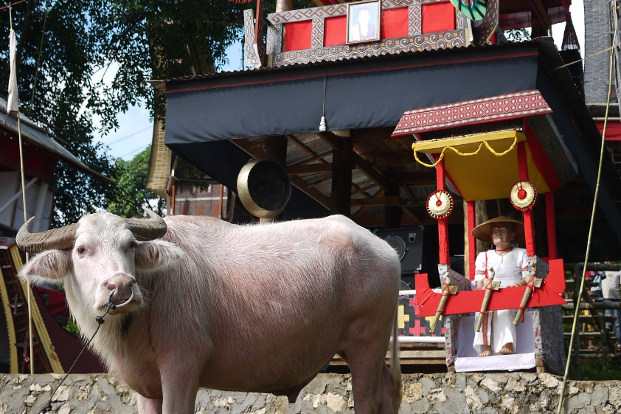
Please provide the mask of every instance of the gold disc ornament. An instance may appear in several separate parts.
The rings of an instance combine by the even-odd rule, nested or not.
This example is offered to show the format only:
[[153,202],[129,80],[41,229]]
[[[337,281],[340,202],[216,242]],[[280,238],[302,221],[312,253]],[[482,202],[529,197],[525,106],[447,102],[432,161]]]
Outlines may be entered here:
[[537,191],[534,185],[530,182],[525,180],[521,180],[516,183],[512,186],[510,196],[510,200],[512,204],[516,209],[524,211],[532,208],[536,201],[537,197]]
[[451,213],[454,206],[454,202],[452,197],[450,193],[444,190],[438,190],[433,192],[428,196],[427,201],[427,211],[430,216],[436,219],[442,219],[448,217]]
[[253,160],[248,163],[239,171],[237,182],[237,191],[240,199],[244,207],[252,214],[261,218],[270,218],[275,216],[284,210],[288,202],[292,192],[290,179],[284,167],[277,163],[269,160]]

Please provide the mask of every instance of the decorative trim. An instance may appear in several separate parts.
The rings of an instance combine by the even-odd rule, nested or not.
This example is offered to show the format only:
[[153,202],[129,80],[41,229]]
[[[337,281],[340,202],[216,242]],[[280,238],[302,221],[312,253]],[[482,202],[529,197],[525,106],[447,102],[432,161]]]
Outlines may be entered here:
[[277,67],[298,64],[304,64],[322,61],[333,61],[351,59],[389,54],[397,54],[405,52],[412,52],[459,47],[465,46],[465,30],[455,30],[451,31],[427,34],[410,37],[388,39],[367,44],[343,45],[279,53],[274,55],[273,65]]
[[496,31],[498,27],[499,21],[499,0],[487,0],[487,9],[485,17],[481,21],[481,23],[478,27],[478,35],[475,43],[481,46],[493,43],[490,40],[493,35]]
[[347,4],[337,4],[328,6],[293,10],[282,12],[268,14],[267,18],[273,25],[277,25],[287,23],[322,18],[339,16],[347,14]]
[[422,20],[422,8],[420,3],[413,3],[408,8],[408,36],[416,36],[421,34]]
[[259,68],[262,66],[260,57],[255,48],[255,36],[254,15],[254,11],[251,9],[245,9],[244,12],[245,42],[246,59],[251,67],[255,69]]
[[[268,21],[275,25],[287,23],[314,19],[347,15],[347,3],[318,7],[292,10],[283,12],[271,13],[267,16]],[[446,0],[423,0],[419,1],[413,0],[382,0],[381,7],[383,10],[388,9],[399,8],[411,6],[416,6],[420,7],[423,4],[427,4],[448,1]],[[461,17],[463,15],[457,14]]]
[[428,213],[432,218],[437,219],[443,219],[448,217],[452,213],[454,206],[454,202],[451,194],[444,190],[438,190],[433,192],[427,197],[426,208]]
[[530,182],[526,180],[521,180],[513,185],[510,191],[510,200],[512,205],[517,209],[523,211],[530,210],[535,203],[537,199],[537,190],[535,186]]
[[267,49],[266,53],[269,55],[282,52],[283,25],[278,25],[276,26],[268,26],[267,35],[266,49]]
[[403,115],[391,136],[407,135],[454,127],[469,124],[477,124],[492,121],[496,121],[552,113],[552,110],[538,90],[530,90],[474,100],[466,101],[407,111]]
[[325,20],[323,19],[316,18],[312,20],[311,46],[313,48],[318,48],[324,46],[324,32]]
[[[545,176],[546,181],[552,192],[556,191],[561,185],[566,183],[578,174],[578,167],[576,162],[564,142],[560,133],[556,127],[554,121],[549,114],[540,116],[530,117],[526,120],[525,127],[531,153],[535,157],[538,151],[533,151],[533,147],[538,144],[552,164],[556,175],[560,181],[555,184],[551,181],[551,177]],[[543,172],[543,161],[533,158],[539,169]],[[531,129],[533,134],[538,139],[532,139],[528,129]]]

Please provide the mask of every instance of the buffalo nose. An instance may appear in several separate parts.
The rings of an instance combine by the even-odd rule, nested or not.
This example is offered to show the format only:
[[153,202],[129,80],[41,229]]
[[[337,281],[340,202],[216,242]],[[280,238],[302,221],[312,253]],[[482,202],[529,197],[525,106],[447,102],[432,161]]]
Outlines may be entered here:
[[105,286],[109,291],[118,290],[123,290],[128,288],[132,288],[134,283],[134,279],[128,276],[124,275],[118,275],[113,277],[106,282]]
[[135,281],[133,278],[127,275],[122,274],[120,275],[116,275],[106,281],[105,286],[110,293],[109,297],[109,301],[115,305],[119,305],[131,300],[134,296],[133,286]]

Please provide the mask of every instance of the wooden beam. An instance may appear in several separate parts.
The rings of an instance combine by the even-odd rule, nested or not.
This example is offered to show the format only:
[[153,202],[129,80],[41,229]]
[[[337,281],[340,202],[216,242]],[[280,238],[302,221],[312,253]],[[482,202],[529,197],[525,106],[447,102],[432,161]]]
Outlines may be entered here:
[[293,165],[286,167],[287,173],[291,175],[298,174],[302,174],[323,173],[332,171],[332,163],[319,163],[317,164],[301,164]]
[[415,163],[415,159],[411,150],[400,150],[402,151],[380,152],[374,152],[366,154],[360,154],[367,162],[370,166],[385,166],[398,165],[411,164]]
[[428,171],[414,172],[410,173],[406,173],[399,176],[397,178],[401,185],[404,185],[416,187],[435,187],[437,183],[435,169],[429,169]]
[[[353,161],[360,171],[370,179],[378,183],[381,189],[385,191],[389,188],[390,184],[389,180],[376,170],[365,160],[354,152],[352,155]],[[338,149],[340,145],[340,138],[331,132],[327,131],[318,133],[316,134],[334,149]],[[349,140],[350,144],[353,141]]]
[[400,196],[392,196],[388,197],[376,197],[365,199],[351,199],[351,207],[361,207],[366,206],[364,207],[381,206],[396,206],[400,205],[401,201]]
[[319,191],[313,187],[308,185],[303,179],[296,177],[292,177],[291,180],[292,184],[308,195],[315,200],[328,209],[330,209],[330,202],[329,198]]

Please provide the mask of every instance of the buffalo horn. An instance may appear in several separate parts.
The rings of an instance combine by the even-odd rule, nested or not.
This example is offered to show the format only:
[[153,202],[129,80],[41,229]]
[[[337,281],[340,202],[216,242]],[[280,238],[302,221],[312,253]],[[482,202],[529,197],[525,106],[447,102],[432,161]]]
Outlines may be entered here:
[[140,219],[132,218],[126,219],[127,227],[134,235],[139,240],[143,240],[143,241],[156,239],[165,235],[167,231],[167,226],[164,220],[154,212],[146,208],[143,208],[149,217],[146,219]]
[[29,225],[35,219],[33,217],[23,224],[16,236],[16,244],[23,250],[30,253],[37,253],[42,251],[54,249],[63,250],[72,248],[75,240],[75,233],[77,226],[77,222],[61,228],[51,229],[43,232],[31,233],[28,230]]

